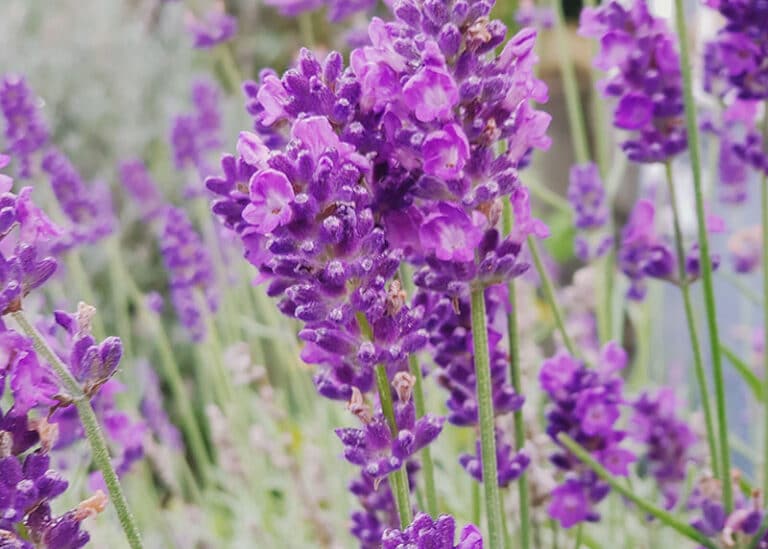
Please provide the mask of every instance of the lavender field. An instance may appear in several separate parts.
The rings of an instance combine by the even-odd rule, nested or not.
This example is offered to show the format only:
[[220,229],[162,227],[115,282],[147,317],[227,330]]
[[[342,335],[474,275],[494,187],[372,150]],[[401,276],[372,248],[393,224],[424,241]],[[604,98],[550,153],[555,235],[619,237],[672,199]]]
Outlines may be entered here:
[[0,549],[304,549],[768,549],[768,254],[762,250],[768,237],[768,0],[42,0],[1,0],[0,22]]

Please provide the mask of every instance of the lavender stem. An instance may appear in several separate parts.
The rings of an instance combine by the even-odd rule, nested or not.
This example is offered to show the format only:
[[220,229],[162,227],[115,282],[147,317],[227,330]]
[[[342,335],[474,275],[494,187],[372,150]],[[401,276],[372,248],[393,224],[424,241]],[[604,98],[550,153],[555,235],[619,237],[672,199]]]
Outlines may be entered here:
[[132,549],[142,549],[143,545],[139,531],[129,507],[116,473],[113,467],[105,439],[90,402],[77,381],[49,346],[43,337],[27,319],[23,312],[19,311],[11,314],[28,337],[32,339],[35,350],[49,363],[71,397],[76,407],[92,452],[94,462],[102,474],[108,491],[129,544]]

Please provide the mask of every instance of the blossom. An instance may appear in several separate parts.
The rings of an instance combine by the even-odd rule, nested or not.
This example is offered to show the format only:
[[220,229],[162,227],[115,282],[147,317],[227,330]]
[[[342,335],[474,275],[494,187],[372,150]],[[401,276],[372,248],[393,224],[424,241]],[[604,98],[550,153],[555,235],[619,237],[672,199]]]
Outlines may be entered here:
[[560,521],[563,527],[568,528],[582,521],[594,521],[600,519],[595,507],[607,494],[610,487],[559,442],[558,436],[563,432],[589,450],[597,461],[615,476],[629,476],[628,466],[636,460],[635,454],[620,445],[626,437],[626,433],[616,428],[620,407],[626,404],[623,394],[623,381],[617,374],[627,363],[627,353],[615,343],[609,342],[602,348],[597,368],[590,369],[563,351],[543,363],[539,376],[541,386],[548,394],[552,403],[547,414],[548,425],[547,432],[559,448],[550,458],[553,464],[565,473],[565,481],[554,490],[548,511],[551,517]]
[[685,480],[689,463],[694,460],[693,448],[698,438],[686,422],[678,418],[674,391],[669,387],[664,387],[654,393],[644,393],[633,403],[634,413],[632,423],[631,436],[644,445],[644,452],[639,459],[646,464],[648,473],[655,478],[665,499],[665,509],[671,509],[676,505],[682,485]]
[[449,515],[442,515],[435,519],[424,513],[419,513],[414,518],[412,523],[403,530],[389,529],[384,532],[381,540],[383,549],[398,549],[406,547],[411,547],[418,549],[440,548],[445,549],[483,549],[483,540],[478,528],[471,524],[464,527],[460,533],[458,543],[455,539],[456,533],[455,519]]
[[597,166],[593,163],[571,166],[570,179],[567,196],[575,214],[574,224],[579,231],[575,240],[576,256],[585,262],[592,257],[599,257],[607,252],[613,240],[611,236],[600,229],[604,228],[608,220],[609,212],[606,202],[606,195]]
[[212,263],[199,235],[182,209],[168,206],[163,221],[163,228],[160,237],[160,247],[166,269],[169,275],[172,300],[181,324],[186,328],[194,341],[199,341],[206,334],[202,306],[212,310],[216,309],[216,301]]
[[119,167],[119,172],[122,184],[140,208],[142,212],[142,218],[147,219],[152,219],[159,216],[164,207],[164,200],[157,186],[143,162],[137,159],[123,161]]
[[49,140],[50,132],[41,114],[41,102],[27,84],[25,79],[19,76],[11,74],[4,77],[0,83],[0,109],[6,121],[5,130],[5,136],[7,140],[7,152],[17,158],[19,162],[19,177],[28,179],[32,174],[32,154],[44,149]]
[[193,44],[195,48],[208,49],[222,43],[228,42],[237,33],[238,27],[236,18],[226,13],[222,4],[217,4],[215,8],[198,17],[188,13],[186,24],[187,31],[193,37]]
[[242,213],[243,220],[251,225],[261,234],[269,233],[279,226],[286,224],[292,219],[292,213],[291,204],[295,197],[292,185],[285,175],[277,170],[268,169],[257,173],[252,178],[250,184],[250,197],[251,201]]
[[665,162],[687,148],[687,139],[682,116],[684,110],[680,64],[675,39],[665,20],[651,15],[646,0],[635,0],[627,7],[615,0],[598,7],[588,7],[582,10],[579,31],[582,35],[598,39],[601,49],[594,66],[611,73],[599,86],[604,96],[618,98],[614,114],[614,125],[631,133],[621,146],[631,160],[637,162]]
[[56,244],[55,250],[64,250],[83,244],[93,244],[114,232],[115,220],[109,188],[101,183],[94,183],[90,188],[86,185],[78,171],[66,155],[55,149],[50,149],[45,155],[42,162],[42,168],[47,173],[55,196],[62,210],[70,222],[66,232]]

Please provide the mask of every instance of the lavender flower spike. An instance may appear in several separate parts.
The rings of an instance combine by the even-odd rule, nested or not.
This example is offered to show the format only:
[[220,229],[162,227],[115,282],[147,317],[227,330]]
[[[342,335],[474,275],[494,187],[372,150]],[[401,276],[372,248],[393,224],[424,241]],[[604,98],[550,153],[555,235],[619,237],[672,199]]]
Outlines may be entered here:
[[383,549],[403,549],[407,548],[422,549],[483,549],[483,539],[477,527],[471,524],[464,527],[460,534],[458,542],[455,541],[455,519],[449,515],[442,515],[435,520],[423,513],[419,513],[408,527],[403,530],[391,529],[385,531],[381,541]]
[[29,178],[32,174],[32,155],[41,150],[47,145],[49,138],[49,130],[41,115],[40,108],[40,102],[23,78],[15,75],[6,75],[0,83],[0,109],[6,121],[5,134],[7,141],[7,152],[18,158],[20,164],[19,169],[19,178]]

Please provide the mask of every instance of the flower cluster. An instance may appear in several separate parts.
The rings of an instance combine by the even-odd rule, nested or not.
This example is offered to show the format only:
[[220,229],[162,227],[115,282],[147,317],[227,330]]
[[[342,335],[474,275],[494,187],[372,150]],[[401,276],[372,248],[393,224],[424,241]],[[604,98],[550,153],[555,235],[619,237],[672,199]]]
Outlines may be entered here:
[[483,549],[483,539],[477,527],[471,524],[464,527],[460,533],[458,542],[455,542],[456,525],[453,517],[449,515],[442,515],[435,520],[422,512],[416,516],[411,524],[403,530],[391,529],[387,530],[381,540],[383,549],[398,549],[407,547],[417,549],[429,549],[433,548],[450,549]]
[[417,419],[411,392],[413,383],[412,375],[400,371],[395,377],[393,384],[397,393],[394,409],[397,436],[395,437],[383,413],[373,414],[370,408],[363,400],[362,394],[355,388],[348,408],[363,422],[363,428],[340,428],[335,431],[344,446],[344,456],[350,463],[360,466],[363,470],[364,474],[375,479],[383,477],[402,467],[406,460],[435,439],[442,429],[444,419],[426,415]]
[[194,167],[200,174],[204,175],[210,172],[207,155],[221,146],[221,138],[219,134],[221,127],[221,116],[219,108],[220,92],[215,83],[206,79],[200,79],[193,83],[191,97],[194,108],[193,112],[176,116],[173,120],[170,137],[175,167],[181,171],[188,167]]
[[7,141],[6,152],[14,156],[19,162],[18,172],[20,177],[27,178],[32,175],[32,155],[36,152],[42,150],[48,143],[50,137],[48,128],[40,112],[40,102],[23,78],[15,75],[6,75],[0,83],[0,109],[6,121],[5,136]]
[[552,28],[555,24],[556,18],[553,7],[538,5],[532,0],[521,0],[515,17],[517,24],[523,27],[534,27],[546,29]]
[[768,39],[764,31],[768,22],[768,8],[759,2],[751,2],[740,0],[705,0],[705,4],[714,9],[718,10],[725,19],[725,25],[719,32],[716,38],[707,45],[705,84],[711,89],[716,81],[716,91],[719,97],[733,92],[739,99],[752,100],[763,100],[768,98],[768,64],[765,59],[768,52]]
[[665,162],[687,148],[687,139],[682,115],[684,111],[680,62],[675,40],[668,27],[666,20],[651,15],[646,0],[634,0],[628,8],[614,0],[596,8],[586,7],[581,14],[579,33],[600,40],[600,53],[595,60],[595,67],[611,73],[600,85],[604,96],[619,98],[614,113],[614,125],[633,134],[621,145],[630,159],[637,162]]
[[[22,309],[22,299],[31,291],[40,286],[54,274],[57,264],[53,257],[39,258],[40,248],[48,245],[49,241],[60,236],[60,231],[31,200],[32,189],[28,187],[22,188],[18,195],[11,192],[13,181],[9,176],[0,174],[0,316]],[[0,170],[9,164],[10,158],[0,154]]]
[[193,37],[193,44],[195,48],[204,49],[208,49],[231,40],[237,32],[238,28],[237,19],[225,12],[223,3],[217,4],[215,8],[198,17],[190,13],[187,14],[186,26],[188,33]]
[[111,201],[111,193],[106,185],[97,182],[89,188],[68,158],[61,152],[52,148],[45,155],[42,161],[42,168],[48,176],[54,194],[63,212],[71,224],[61,239],[55,244],[54,251],[61,251],[83,244],[93,244],[112,233],[116,222]]
[[584,521],[597,521],[600,516],[594,507],[609,493],[609,486],[602,481],[574,455],[559,443],[558,436],[562,433],[566,434],[590,452],[598,462],[614,475],[626,477],[629,473],[628,467],[635,459],[635,455],[620,445],[626,437],[626,433],[616,428],[622,406],[626,404],[623,394],[623,380],[616,374],[626,365],[627,355],[616,343],[610,342],[603,347],[597,368],[590,368],[563,351],[543,363],[539,376],[541,386],[551,399],[552,404],[547,414],[548,425],[547,432],[560,449],[551,456],[552,463],[566,474],[565,479],[552,493],[552,498],[548,511],[551,517],[559,521],[563,527],[567,528]]
[[[503,42],[506,30],[500,22],[489,19],[492,2],[419,2],[397,1],[394,22],[373,19],[368,28],[371,43],[351,51],[349,68],[334,51],[321,60],[303,49],[294,66],[281,77],[268,69],[244,87],[255,132],[241,132],[236,155],[222,159],[223,176],[208,178],[206,187],[219,196],[212,210],[241,238],[247,260],[254,265],[281,312],[302,322],[303,361],[319,366],[314,381],[321,396],[347,401],[365,427],[339,430],[347,459],[362,467],[364,476],[380,477],[403,466],[408,458],[438,435],[443,420],[414,417],[407,370],[407,357],[431,345],[440,356],[441,379],[450,392],[451,422],[468,426],[477,422],[469,298],[470,289],[501,283],[525,271],[528,265],[518,259],[526,236],[547,236],[547,228],[531,215],[528,193],[516,176],[534,148],[547,148],[549,116],[533,109],[531,101],[546,101],[546,87],[533,76],[535,31],[523,30],[497,55],[494,49]],[[523,403],[507,381],[508,363],[498,330],[492,333],[494,400],[497,415],[518,409]],[[396,420],[389,425],[371,397],[376,365],[382,365],[396,393]],[[526,463],[524,457],[512,456],[511,446],[500,443],[504,484],[518,477]],[[413,265],[419,293],[409,303],[398,272],[403,261]],[[498,227],[504,200],[510,200],[516,224],[511,235],[501,235]],[[476,460],[466,455],[465,466],[477,478]],[[355,534],[372,531],[359,523]],[[491,318],[500,309],[489,305]]]
[[179,320],[194,341],[200,341],[206,334],[205,318],[206,310],[215,311],[218,306],[211,260],[201,239],[184,210],[168,205],[163,216],[163,228],[159,237],[160,247],[166,269],[169,273],[171,298]]
[[45,547],[49,549],[77,549],[87,544],[90,537],[82,528],[82,522],[86,518],[100,512],[106,507],[107,499],[103,492],[98,492],[91,498],[59,516],[54,516],[51,509],[51,502],[66,491],[69,483],[57,472],[51,468],[49,452],[56,441],[57,430],[43,419],[34,421],[14,407],[4,414],[0,409],[0,511],[0,546],[16,549],[31,549],[35,547]]
[[[668,239],[658,234],[655,224],[656,211],[652,201],[642,198],[636,204],[622,232],[622,237],[618,253],[618,263],[621,270],[630,279],[630,287],[627,294],[630,299],[640,300],[644,298],[646,291],[646,277],[671,281],[677,284],[685,284],[697,279],[700,275],[700,254],[697,242],[693,243],[688,250],[685,261],[686,280],[678,280],[677,258]],[[709,215],[707,219],[707,231],[712,232],[720,232],[724,229],[723,220],[713,215]],[[719,265],[719,255],[712,253],[711,260],[714,269]]]
[[[758,542],[755,538],[760,530],[765,514],[762,505],[762,497],[754,493],[750,499],[739,495],[734,503],[734,510],[728,515],[722,505],[721,481],[706,477],[695,490],[689,503],[690,508],[700,510],[701,516],[691,523],[697,530],[706,536],[722,542],[725,547],[733,547],[748,541],[752,541],[752,546],[761,549],[768,546],[768,533],[764,533]],[[739,489],[734,489],[735,494],[739,494]]]
[[674,389],[665,387],[658,390],[655,394],[644,393],[633,403],[634,413],[632,420],[631,436],[643,445],[643,452],[639,458],[640,463],[645,471],[656,480],[664,499],[665,509],[671,509],[677,504],[682,484],[686,480],[687,468],[696,459],[693,450],[698,438],[686,422],[678,418]]
[[612,244],[613,240],[612,236],[603,230],[608,221],[609,213],[606,194],[597,166],[593,163],[571,166],[570,175],[570,181],[567,193],[567,197],[575,213],[574,226],[581,231],[577,234],[574,244],[576,256],[585,262],[605,254]]

